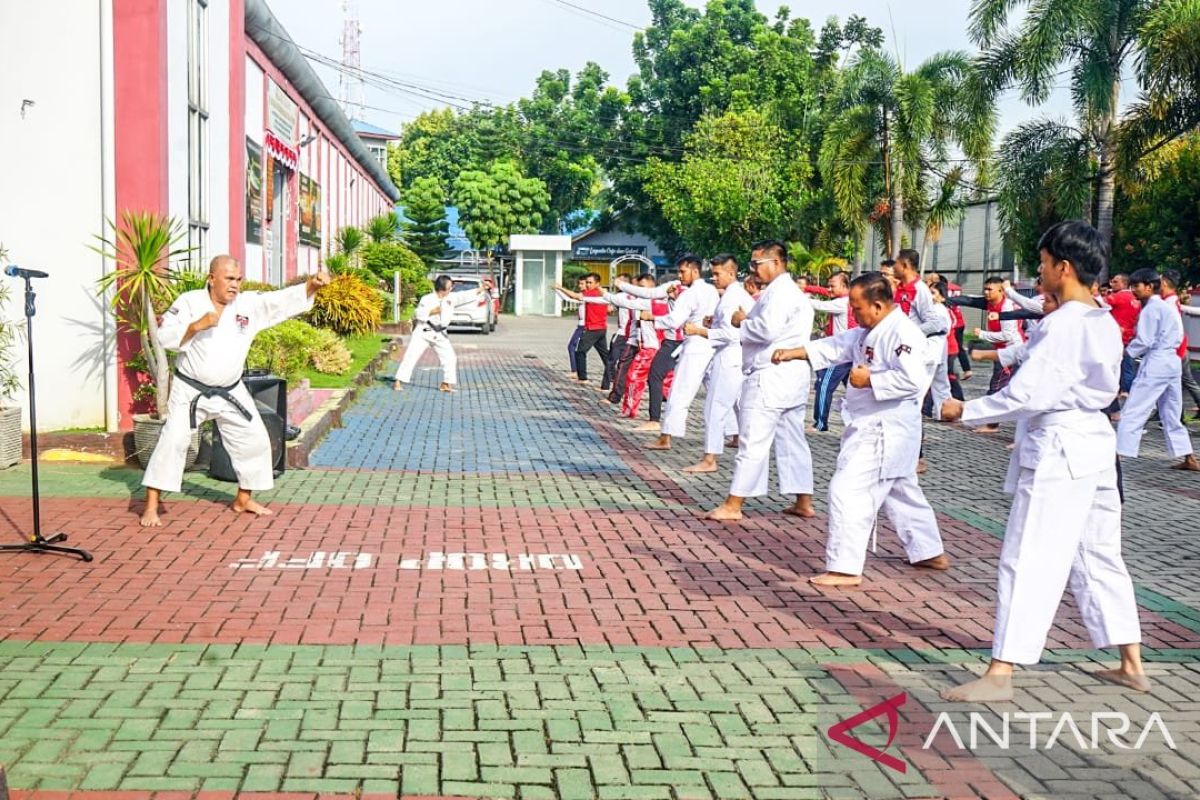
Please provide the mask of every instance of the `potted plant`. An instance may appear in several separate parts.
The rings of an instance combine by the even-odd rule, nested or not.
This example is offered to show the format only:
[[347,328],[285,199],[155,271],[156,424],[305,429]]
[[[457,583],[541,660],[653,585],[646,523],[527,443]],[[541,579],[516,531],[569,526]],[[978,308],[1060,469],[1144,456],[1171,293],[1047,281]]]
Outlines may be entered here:
[[[141,346],[138,360],[149,377],[154,409],[150,414],[134,414],[134,441],[139,462],[145,467],[148,463],[165,419],[161,414],[167,409],[171,380],[171,362],[159,336],[158,315],[164,312],[184,288],[195,288],[195,272],[175,269],[171,265],[190,255],[194,249],[185,245],[186,229],[180,220],[153,213],[124,211],[117,223],[109,221],[110,235],[96,237],[100,244],[92,249],[114,262],[115,268],[97,282],[98,293],[108,297],[119,324],[138,336]],[[194,432],[186,463],[187,469],[193,465],[199,450],[199,430]]]
[[[0,315],[0,469],[4,469],[19,463],[22,457],[21,407],[10,402],[13,395],[21,384],[12,356],[13,345],[16,339],[17,322]],[[0,308],[7,308],[10,297],[9,285],[0,284]],[[0,244],[0,265],[7,261],[7,251]]]

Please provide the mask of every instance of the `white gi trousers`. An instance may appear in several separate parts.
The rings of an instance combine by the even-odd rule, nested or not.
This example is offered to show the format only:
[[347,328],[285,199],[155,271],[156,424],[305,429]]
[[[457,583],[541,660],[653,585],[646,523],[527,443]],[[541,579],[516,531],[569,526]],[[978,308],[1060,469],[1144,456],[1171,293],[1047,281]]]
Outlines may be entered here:
[[745,498],[767,495],[770,455],[773,444],[781,494],[813,494],[812,456],[805,435],[805,411],[811,375],[810,369],[803,372],[800,404],[785,408],[768,406],[772,386],[764,386],[764,376],[768,381],[773,378],[765,370],[759,370],[744,378],[738,416],[739,443],[729,495]]
[[[263,491],[273,488],[273,463],[269,438],[254,401],[245,386],[240,381],[231,392],[253,417],[249,421],[228,401],[220,397],[200,398],[197,406],[196,421],[198,426],[208,419],[215,419],[222,441],[238,479],[238,488],[253,491]],[[180,492],[187,450],[191,442],[190,403],[200,392],[176,379],[170,391],[168,416],[143,477],[142,485],[166,492]]]
[[944,550],[935,515],[920,487],[915,474],[902,477],[881,478],[885,443],[884,431],[881,427],[857,431],[852,441],[843,441],[835,472],[828,487],[828,516],[829,532],[826,555],[826,571],[860,576],[864,570],[867,548],[881,508],[885,511],[905,550],[909,564],[940,556]]
[[453,385],[457,383],[456,356],[447,334],[418,329],[413,332],[402,360],[396,374],[396,379],[403,383],[411,382],[412,374],[420,359],[427,349],[433,349],[442,367],[444,382]]
[[1157,408],[1170,456],[1174,458],[1180,458],[1192,453],[1193,449],[1187,427],[1182,421],[1183,408],[1180,370],[1167,368],[1157,363],[1152,364],[1144,361],[1131,386],[1130,392],[1122,409],[1117,431],[1117,452],[1120,456],[1137,457],[1144,428],[1153,410]]
[[1073,478],[1062,450],[1045,454],[1036,469],[1021,467],[1000,555],[993,659],[1018,664],[1038,663],[1057,609],[1068,582],[1095,648],[1140,642],[1140,629],[1133,586],[1121,556],[1121,511],[1115,465],[1089,475]]
[[935,420],[941,420],[941,411],[944,401],[952,398],[948,372],[948,359],[947,340],[945,336],[930,338],[931,357],[937,359],[933,365],[932,380],[930,388],[932,403],[932,415]]
[[689,352],[688,342],[681,346],[683,352],[677,357],[673,380],[662,418],[661,433],[675,437],[683,437],[686,433],[687,416],[691,405],[699,391],[713,357],[713,353],[710,347],[698,348]]
[[738,433],[736,406],[742,391],[744,379],[741,363],[740,348],[727,358],[721,351],[714,357],[710,370],[704,411],[705,425],[705,455],[719,455],[723,452],[725,438]]

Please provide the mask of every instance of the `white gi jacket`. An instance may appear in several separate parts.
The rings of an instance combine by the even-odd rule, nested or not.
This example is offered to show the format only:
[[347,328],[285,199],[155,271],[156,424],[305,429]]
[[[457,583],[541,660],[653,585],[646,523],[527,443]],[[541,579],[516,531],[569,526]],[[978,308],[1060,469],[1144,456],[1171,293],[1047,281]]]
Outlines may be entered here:
[[1009,421],[1025,422],[1012,455],[1005,490],[1012,493],[1019,468],[1035,469],[1048,451],[1060,450],[1073,479],[1111,469],[1116,458],[1116,438],[1108,417],[1100,412],[1109,406],[1119,389],[1119,374],[1123,348],[1120,330],[1107,308],[1094,308],[1072,300],[1045,317],[1025,348],[1018,347],[1017,362],[1022,364],[1010,383],[998,393],[966,402],[961,421],[970,427]]
[[1130,357],[1141,360],[1139,374],[1147,378],[1178,379],[1181,373],[1182,364],[1177,352],[1183,340],[1184,333],[1181,315],[1173,303],[1167,303],[1160,295],[1152,295],[1143,306],[1138,319],[1135,338],[1129,343],[1127,350]]
[[[683,290],[673,303],[667,315],[655,319],[654,324],[658,330],[671,331],[682,329],[685,323],[690,322],[702,326],[705,318],[713,315],[720,298],[716,288],[706,281],[697,279]],[[680,358],[686,354],[698,354],[711,352],[711,344],[707,338],[700,336],[684,336],[683,343],[676,352],[675,357]],[[660,286],[651,288],[627,285],[624,290],[636,297],[650,299],[661,299],[667,297],[668,290],[678,282],[669,282]]]
[[927,360],[927,338],[898,306],[873,328],[855,328],[838,335],[813,342],[806,347],[808,359],[814,369],[824,369],[840,363],[851,362],[853,366],[867,365],[871,371],[871,385],[867,388],[847,387],[841,414],[845,425],[841,447],[847,453],[869,432],[873,447],[878,430],[882,430],[883,442],[879,478],[883,480],[915,476],[921,441],[921,403],[932,379]]
[[313,302],[304,283],[285,289],[267,292],[241,292],[224,309],[217,325],[196,334],[186,342],[181,342],[189,325],[215,310],[207,289],[186,292],[179,296],[164,315],[159,330],[160,341],[166,349],[179,351],[175,366],[181,373],[207,386],[229,386],[241,380],[250,346],[257,333],[310,309]]
[[749,376],[758,372],[764,373],[761,383],[766,408],[793,408],[806,402],[810,383],[810,367],[804,360],[773,364],[770,359],[776,349],[804,347],[810,341],[814,317],[813,307],[805,292],[800,290],[787,272],[778,276],[765,287],[740,327],[744,375]]
[[742,363],[741,330],[733,325],[730,320],[736,310],[740,309],[749,314],[755,303],[753,299],[740,283],[734,282],[725,289],[712,315],[712,321],[708,328],[708,339],[714,350],[714,366],[741,369]]

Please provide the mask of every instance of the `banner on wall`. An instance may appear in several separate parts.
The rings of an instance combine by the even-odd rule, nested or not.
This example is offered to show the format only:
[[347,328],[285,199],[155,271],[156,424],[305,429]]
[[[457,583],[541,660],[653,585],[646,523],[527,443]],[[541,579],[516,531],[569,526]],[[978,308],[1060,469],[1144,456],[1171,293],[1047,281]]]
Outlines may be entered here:
[[299,240],[301,244],[320,248],[322,238],[321,231],[321,208],[320,187],[316,181],[301,173],[299,177]]
[[246,145],[247,149],[246,174],[246,239],[248,243],[262,244],[263,205],[263,176],[262,149],[254,142],[247,137]]
[[296,142],[296,131],[298,108],[285,91],[272,80],[268,80],[268,127],[286,146],[293,147]]

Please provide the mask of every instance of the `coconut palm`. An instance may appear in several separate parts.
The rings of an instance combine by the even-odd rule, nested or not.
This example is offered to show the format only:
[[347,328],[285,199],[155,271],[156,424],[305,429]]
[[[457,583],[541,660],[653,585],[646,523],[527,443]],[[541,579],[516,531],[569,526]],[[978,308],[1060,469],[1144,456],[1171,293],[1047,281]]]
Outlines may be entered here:
[[[824,182],[831,188],[839,217],[855,231],[863,230],[869,212],[886,220],[885,237],[887,251],[894,257],[900,249],[908,205],[916,212],[928,207],[932,182],[945,175],[937,170],[960,153],[975,166],[981,180],[985,177],[995,124],[994,104],[976,87],[971,58],[963,52],[938,53],[909,73],[892,56],[871,47],[859,51],[842,75],[830,112],[832,116],[818,159]],[[883,201],[873,202],[881,191]]]
[[397,216],[391,213],[385,213],[372,218],[368,221],[365,231],[373,243],[383,243],[393,241],[398,233],[399,227]]
[[[1026,225],[1035,201],[1021,209],[1011,205],[1012,198],[1028,198],[1031,188],[1044,186],[1043,179],[1030,184],[1029,177],[1041,169],[1061,173],[1046,180],[1070,194],[1066,205],[1090,207],[1097,229],[1111,242],[1117,173],[1122,164],[1132,166],[1148,146],[1174,139],[1200,121],[1200,2],[1188,0],[973,0],[969,18],[969,35],[984,50],[979,58],[984,88],[993,93],[1015,85],[1030,105],[1045,103],[1059,78],[1068,77],[1077,123],[1040,120],[1020,126],[1006,138],[999,161],[998,182],[1002,213],[1010,223],[1023,212]],[[1143,94],[1139,104],[1131,108],[1125,136],[1118,124],[1122,75],[1138,65]],[[1069,210],[1056,202],[1055,216],[1069,216]],[[1028,10],[1019,23],[1009,24],[1020,9]]]

